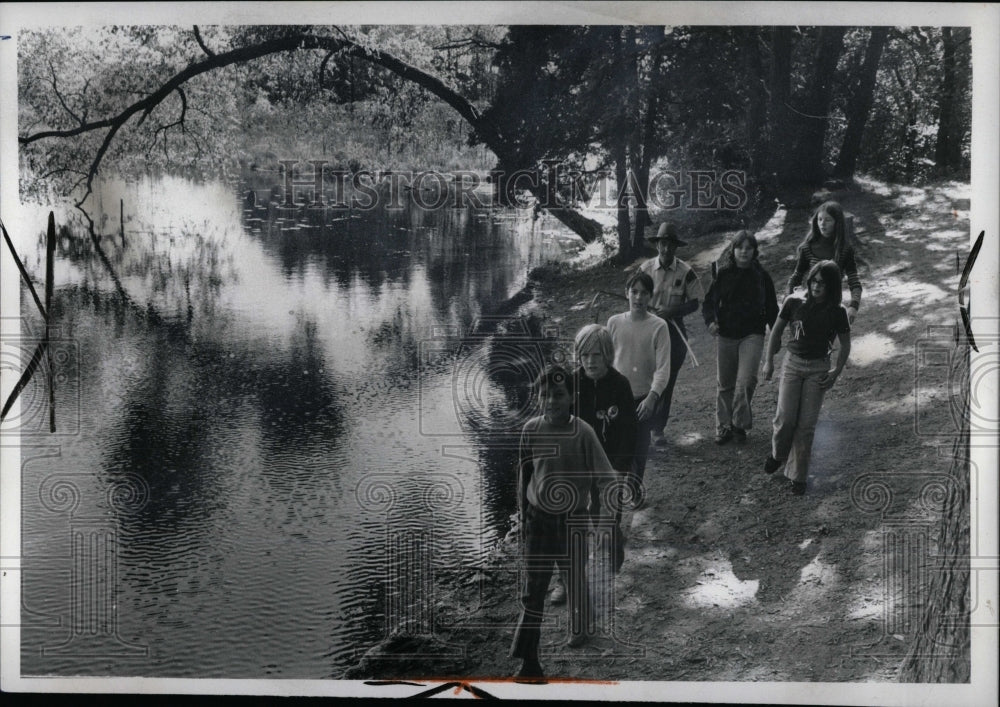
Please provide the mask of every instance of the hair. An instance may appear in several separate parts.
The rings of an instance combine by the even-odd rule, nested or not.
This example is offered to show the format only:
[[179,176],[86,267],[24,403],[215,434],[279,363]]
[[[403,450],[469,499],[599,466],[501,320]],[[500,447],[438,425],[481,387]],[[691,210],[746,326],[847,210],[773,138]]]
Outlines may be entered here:
[[552,364],[546,367],[534,382],[534,389],[536,393],[540,393],[544,389],[551,385],[563,385],[571,396],[574,394],[574,389],[573,376],[569,373],[561,366]]
[[614,360],[614,344],[610,333],[604,326],[597,324],[588,324],[579,330],[575,337],[574,344],[575,353],[578,360],[585,349],[596,347],[604,358],[607,365],[611,366]]
[[734,255],[734,249],[744,242],[748,242],[753,246],[754,252],[751,261],[755,263],[759,262],[759,245],[758,241],[754,235],[745,230],[739,230],[723,250],[718,259],[719,269],[729,268],[733,268],[737,267]]
[[844,211],[841,205],[835,201],[826,201],[818,206],[811,219],[809,232],[800,248],[818,238],[823,237],[818,225],[817,217],[822,211],[834,218],[834,262],[842,262],[842,254],[850,247],[847,241]]
[[813,280],[818,277],[826,284],[826,305],[839,306],[842,301],[842,277],[840,267],[833,260],[824,260],[816,263],[809,271],[805,281],[807,293],[807,302],[814,302],[810,285]]
[[652,277],[647,273],[641,270],[638,270],[626,280],[626,290],[631,289],[634,284],[639,283],[652,295],[655,288]]

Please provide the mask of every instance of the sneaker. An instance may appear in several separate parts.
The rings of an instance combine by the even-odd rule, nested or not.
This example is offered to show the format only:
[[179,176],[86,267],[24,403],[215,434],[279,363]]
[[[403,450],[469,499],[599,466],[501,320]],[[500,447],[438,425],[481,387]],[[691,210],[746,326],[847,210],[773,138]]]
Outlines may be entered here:
[[717,434],[715,438],[715,443],[719,445],[723,445],[730,441],[733,437],[733,431],[730,427],[725,427],[720,430]]
[[790,486],[792,494],[797,495],[804,495],[806,490],[806,482],[802,481],[792,481]]
[[567,594],[565,586],[560,576],[556,574],[554,587],[551,592],[550,597],[550,601],[552,605],[560,605],[565,604],[567,598]]
[[743,429],[737,427],[733,427],[732,430],[736,443],[741,444],[746,443],[747,439],[747,431]]
[[771,474],[778,470],[782,466],[784,462],[776,460],[770,453],[764,463],[763,469],[766,474]]

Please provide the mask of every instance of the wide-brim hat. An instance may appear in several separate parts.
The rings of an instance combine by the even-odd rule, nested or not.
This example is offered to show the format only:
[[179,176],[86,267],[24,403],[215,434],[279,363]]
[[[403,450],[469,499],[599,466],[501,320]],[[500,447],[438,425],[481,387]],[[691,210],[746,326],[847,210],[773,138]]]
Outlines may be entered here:
[[646,240],[652,243],[662,240],[673,243],[678,246],[684,246],[689,244],[685,241],[681,240],[677,235],[676,230],[676,226],[670,222],[665,222],[660,225],[655,236],[647,236]]

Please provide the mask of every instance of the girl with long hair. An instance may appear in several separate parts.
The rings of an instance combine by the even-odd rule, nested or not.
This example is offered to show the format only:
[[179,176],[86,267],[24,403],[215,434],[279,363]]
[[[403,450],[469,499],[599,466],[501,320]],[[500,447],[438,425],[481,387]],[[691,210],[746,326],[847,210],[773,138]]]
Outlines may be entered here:
[[[819,261],[810,269],[806,278],[807,295],[804,299],[792,296],[786,298],[770,335],[762,371],[766,380],[772,380],[773,360],[786,327],[791,331],[781,377],[776,411],[773,423],[772,449],[764,464],[764,472],[771,474],[784,466],[792,493],[799,495],[805,493],[812,443],[824,395],[835,383],[844,368],[851,349],[850,328],[846,311],[842,305],[842,274],[835,262]],[[834,339],[840,340],[836,364],[830,368],[831,347]]]
[[848,239],[845,215],[841,205],[834,201],[828,201],[821,204],[814,213],[810,223],[810,229],[805,239],[798,247],[796,268],[788,283],[788,293],[791,294],[797,286],[801,285],[806,273],[820,260],[830,260],[836,263],[842,274],[847,276],[851,298],[847,311],[849,323],[853,323],[860,306],[862,287],[858,272],[855,251]]
[[724,444],[733,438],[742,444],[753,424],[751,403],[757,383],[757,373],[763,351],[765,331],[773,325],[778,313],[777,300],[773,280],[759,262],[759,243],[753,235],[742,229],[737,233],[724,252],[720,266],[705,298],[702,314],[710,333],[717,338],[717,379],[716,444]]

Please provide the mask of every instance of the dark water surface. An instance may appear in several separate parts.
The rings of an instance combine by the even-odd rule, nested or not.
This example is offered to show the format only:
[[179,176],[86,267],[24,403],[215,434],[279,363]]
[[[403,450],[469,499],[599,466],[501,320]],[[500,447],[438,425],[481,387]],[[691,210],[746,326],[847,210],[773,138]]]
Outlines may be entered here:
[[[509,412],[512,402],[486,370],[484,345],[462,340],[478,317],[523,287],[529,267],[573,252],[573,240],[513,211],[461,209],[296,213],[247,206],[243,185],[166,179],[101,187],[101,247],[119,285],[69,210],[56,217],[70,226],[57,251],[53,345],[57,433],[47,433],[47,391],[40,375],[24,393],[22,452],[22,670],[23,674],[322,678],[335,676],[391,630],[432,624],[437,579],[446,569],[475,566],[505,531],[513,508],[513,452],[494,449],[486,420]],[[43,209],[24,220],[32,226],[20,244],[32,273],[44,274]],[[24,293],[25,340],[39,333],[40,319]],[[119,196],[125,200],[125,246],[118,234]],[[131,300],[123,306],[118,284]]]

